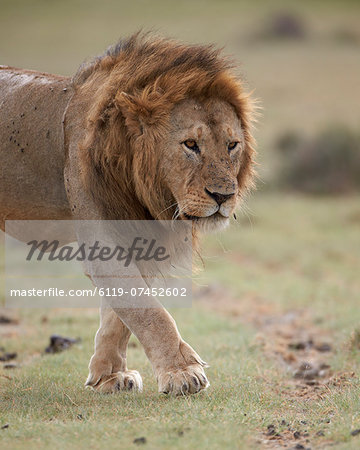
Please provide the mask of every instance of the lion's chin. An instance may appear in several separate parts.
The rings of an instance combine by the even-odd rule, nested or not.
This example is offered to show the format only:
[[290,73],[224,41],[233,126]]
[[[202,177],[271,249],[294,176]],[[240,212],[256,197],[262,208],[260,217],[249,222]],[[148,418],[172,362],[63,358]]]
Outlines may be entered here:
[[207,217],[189,216],[191,215],[184,214],[184,220],[192,221],[193,226],[196,231],[203,233],[209,233],[224,230],[229,224],[229,218],[222,216],[219,212]]

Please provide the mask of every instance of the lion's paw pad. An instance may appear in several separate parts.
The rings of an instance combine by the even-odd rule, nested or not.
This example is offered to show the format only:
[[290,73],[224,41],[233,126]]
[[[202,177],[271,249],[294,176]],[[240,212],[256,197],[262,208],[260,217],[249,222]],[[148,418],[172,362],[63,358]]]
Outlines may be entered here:
[[133,370],[128,370],[130,371],[125,371],[113,373],[109,375],[104,375],[99,378],[95,383],[87,381],[85,386],[90,387],[98,392],[103,393],[112,393],[120,391],[136,391],[141,392],[143,388],[142,379],[139,373]]
[[160,392],[177,396],[180,395],[185,395],[197,393],[205,389],[210,385],[205,374],[203,367],[199,364],[194,364],[183,368],[162,373],[158,377],[159,392]]

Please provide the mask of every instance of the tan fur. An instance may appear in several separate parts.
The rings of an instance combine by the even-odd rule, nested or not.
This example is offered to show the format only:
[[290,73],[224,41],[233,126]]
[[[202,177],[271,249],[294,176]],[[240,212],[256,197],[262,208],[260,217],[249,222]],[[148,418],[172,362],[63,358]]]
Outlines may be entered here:
[[[87,132],[81,145],[82,177],[96,204],[100,205],[108,218],[117,218],[119,210],[130,210],[133,218],[154,218],[171,219],[174,211],[168,207],[175,198],[166,186],[159,167],[159,156],[166,156],[156,149],[168,132],[173,106],[189,99],[197,100],[200,104],[211,99],[218,99],[233,107],[240,121],[243,134],[244,145],[237,177],[240,196],[251,186],[253,175],[253,141],[250,130],[251,104],[248,96],[244,93],[241,83],[230,71],[231,66],[227,60],[220,57],[219,52],[210,46],[189,46],[165,39],[153,39],[136,34],[90,66],[80,71],[75,78],[75,83],[81,97],[92,99],[85,126]],[[133,191],[137,193],[137,201],[134,205]]]
[[[200,232],[218,229],[226,225],[238,202],[252,185],[254,152],[251,131],[251,103],[240,82],[231,71],[231,64],[210,46],[191,46],[165,39],[137,34],[111,48],[105,55],[80,68],[74,79],[11,68],[1,68],[0,73],[1,106],[0,179],[0,220],[2,228],[6,219],[193,219],[194,241]],[[102,393],[125,389],[142,390],[141,375],[126,368],[126,348],[131,332],[138,337],[153,367],[161,392],[177,394],[195,393],[209,386],[204,371],[205,364],[192,348],[183,341],[171,316],[163,308],[131,309],[112,309],[103,307],[87,384]],[[199,151],[190,150],[185,144],[189,139],[199,143]],[[234,141],[239,142],[233,152],[227,148]]]

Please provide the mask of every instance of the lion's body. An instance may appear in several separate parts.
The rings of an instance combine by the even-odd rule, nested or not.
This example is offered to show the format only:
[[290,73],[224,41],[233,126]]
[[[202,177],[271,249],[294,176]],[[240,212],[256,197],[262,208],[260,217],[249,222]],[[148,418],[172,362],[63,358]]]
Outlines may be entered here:
[[[0,68],[0,225],[4,229],[5,219],[171,219],[194,220],[194,232],[217,228],[227,224],[238,200],[251,185],[253,176],[253,154],[248,97],[244,94],[240,82],[231,74],[228,62],[210,47],[184,45],[164,39],[150,39],[135,35],[79,71],[74,79],[4,67]],[[130,310],[126,308],[117,309],[115,313],[107,308],[102,311],[101,325],[95,340],[95,353],[90,364],[90,373],[87,384],[101,391],[113,391],[117,389],[142,389],[140,374],[126,369],[126,347],[131,331],[137,336],[152,364],[159,383],[159,390],[176,394],[197,392],[208,385],[203,368],[205,364],[189,345],[183,341],[171,316],[163,308]]]
[[1,169],[0,182],[0,222],[3,229],[5,220],[32,219],[71,219],[71,214],[64,186],[64,167],[65,161],[62,120],[69,98],[69,88],[70,80],[62,77],[17,69],[0,67],[0,165]]

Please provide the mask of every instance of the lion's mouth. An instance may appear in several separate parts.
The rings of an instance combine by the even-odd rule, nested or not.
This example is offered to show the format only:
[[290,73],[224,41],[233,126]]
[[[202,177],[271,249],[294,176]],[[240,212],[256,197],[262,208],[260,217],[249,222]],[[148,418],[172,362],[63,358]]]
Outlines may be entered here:
[[183,213],[184,218],[188,220],[193,220],[195,221],[200,219],[203,217],[198,216],[190,215],[186,213]]
[[183,217],[188,220],[195,221],[205,220],[212,219],[227,219],[223,215],[218,212],[220,211],[217,211],[211,215],[207,216],[200,216],[190,215],[186,213],[183,213]]

